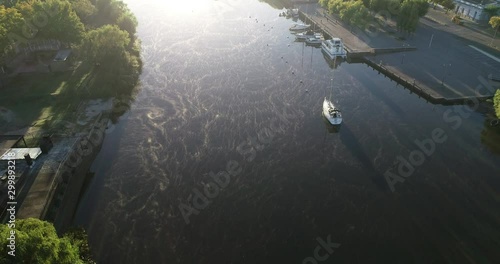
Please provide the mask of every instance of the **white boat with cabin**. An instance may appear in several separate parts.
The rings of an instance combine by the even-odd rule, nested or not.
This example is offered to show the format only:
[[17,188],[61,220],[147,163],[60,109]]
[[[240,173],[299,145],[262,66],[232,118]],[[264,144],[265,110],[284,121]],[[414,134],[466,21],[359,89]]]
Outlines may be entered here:
[[299,9],[287,9],[286,12],[286,17],[292,17],[296,18],[299,17]]
[[299,31],[304,31],[308,30],[311,26],[312,25],[302,24],[294,24],[293,26],[289,28],[290,31],[301,32]]
[[324,39],[323,35],[320,32],[319,35],[315,35],[314,37],[309,37],[311,38],[306,39],[306,44],[311,46],[315,46],[317,47],[321,46]]
[[334,60],[337,56],[338,57],[346,58],[347,54],[342,41],[340,38],[331,38],[333,39],[326,40],[322,42],[322,49],[330,59]]
[[320,33],[316,33],[310,30],[308,30],[308,31],[295,34],[297,42],[298,41],[304,41],[310,38],[317,37],[321,36],[322,38],[322,34]]

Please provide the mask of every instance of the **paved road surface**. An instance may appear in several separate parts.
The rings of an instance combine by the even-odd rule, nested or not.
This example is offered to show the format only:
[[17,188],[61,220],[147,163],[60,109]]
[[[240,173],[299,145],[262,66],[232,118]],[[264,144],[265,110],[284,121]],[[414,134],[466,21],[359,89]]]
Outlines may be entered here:
[[[390,23],[377,34],[373,35],[364,34],[358,30],[356,35],[345,28],[332,17],[328,18],[328,23],[323,20],[321,25],[332,31],[354,50],[367,51],[373,48],[385,48],[402,47],[406,45],[417,47],[417,51],[379,55],[370,59],[380,62],[400,76],[405,76],[410,82],[414,81],[420,86],[425,87],[446,98],[452,98],[493,94],[493,91],[482,90],[480,94],[474,90],[480,83],[479,78],[487,79],[488,75],[494,75],[500,73],[500,62],[490,57],[500,58],[499,53],[485,45],[489,40],[484,34],[452,23],[444,25],[447,18],[443,12],[430,9],[428,15],[420,20],[420,24],[414,35],[403,40],[398,40],[397,37],[405,36],[396,32],[395,23]],[[324,14],[324,10],[313,3],[299,6],[301,10],[316,19]],[[500,83],[496,82],[490,82],[491,86],[498,87]],[[482,50],[492,56],[485,55],[476,49]]]

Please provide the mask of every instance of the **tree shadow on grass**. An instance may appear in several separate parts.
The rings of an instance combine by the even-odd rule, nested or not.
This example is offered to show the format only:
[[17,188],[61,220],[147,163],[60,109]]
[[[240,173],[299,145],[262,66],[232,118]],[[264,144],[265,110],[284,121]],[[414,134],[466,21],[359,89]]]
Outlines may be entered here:
[[128,102],[120,105],[118,110],[113,110],[113,114],[121,115],[128,110],[136,90],[136,85],[141,71],[135,66],[134,70],[121,68],[120,72],[98,67],[90,63],[83,63],[72,72],[50,73],[43,73],[18,76],[11,79],[1,90],[3,94],[8,95],[0,97],[0,107],[14,114],[12,120],[3,120],[0,115],[0,134],[25,128],[29,128],[27,133],[44,134],[64,134],[68,131],[75,128],[76,122],[85,102],[91,99],[106,99],[120,97],[121,101]]

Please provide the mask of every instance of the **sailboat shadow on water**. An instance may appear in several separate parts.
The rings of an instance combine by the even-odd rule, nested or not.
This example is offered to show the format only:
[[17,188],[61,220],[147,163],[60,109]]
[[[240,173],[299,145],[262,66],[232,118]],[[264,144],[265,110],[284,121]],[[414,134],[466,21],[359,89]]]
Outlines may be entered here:
[[322,113],[322,120],[329,134],[330,133],[339,133],[342,125],[340,124],[336,125],[332,125],[324,115]]

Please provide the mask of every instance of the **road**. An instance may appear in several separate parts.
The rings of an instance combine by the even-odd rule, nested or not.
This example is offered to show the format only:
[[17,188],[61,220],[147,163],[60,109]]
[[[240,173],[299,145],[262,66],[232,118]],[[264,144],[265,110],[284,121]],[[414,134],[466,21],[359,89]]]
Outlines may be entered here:
[[[380,27],[375,34],[367,34],[362,30],[352,30],[357,33],[350,32],[349,27],[340,23],[336,17],[329,16],[327,21],[322,21],[321,25],[333,31],[336,35],[341,37],[347,45],[351,45],[351,49],[358,50],[368,50],[372,48],[389,48],[409,46],[417,47],[415,51],[378,55],[371,59],[381,63],[387,68],[410,81],[415,81],[419,86],[428,88],[437,94],[448,99],[473,96],[493,95],[493,89],[483,90],[479,93],[474,89],[481,84],[480,79],[486,79],[490,75],[494,75],[500,72],[499,52],[487,46],[489,40],[484,33],[451,23],[446,24],[447,16],[442,12],[430,9],[428,14],[422,18],[416,32],[411,36],[397,32],[395,23],[389,21],[384,27]],[[315,4],[300,5],[301,10],[311,16],[319,17],[324,14],[324,9]],[[491,81],[488,86],[498,88],[500,83]]]

